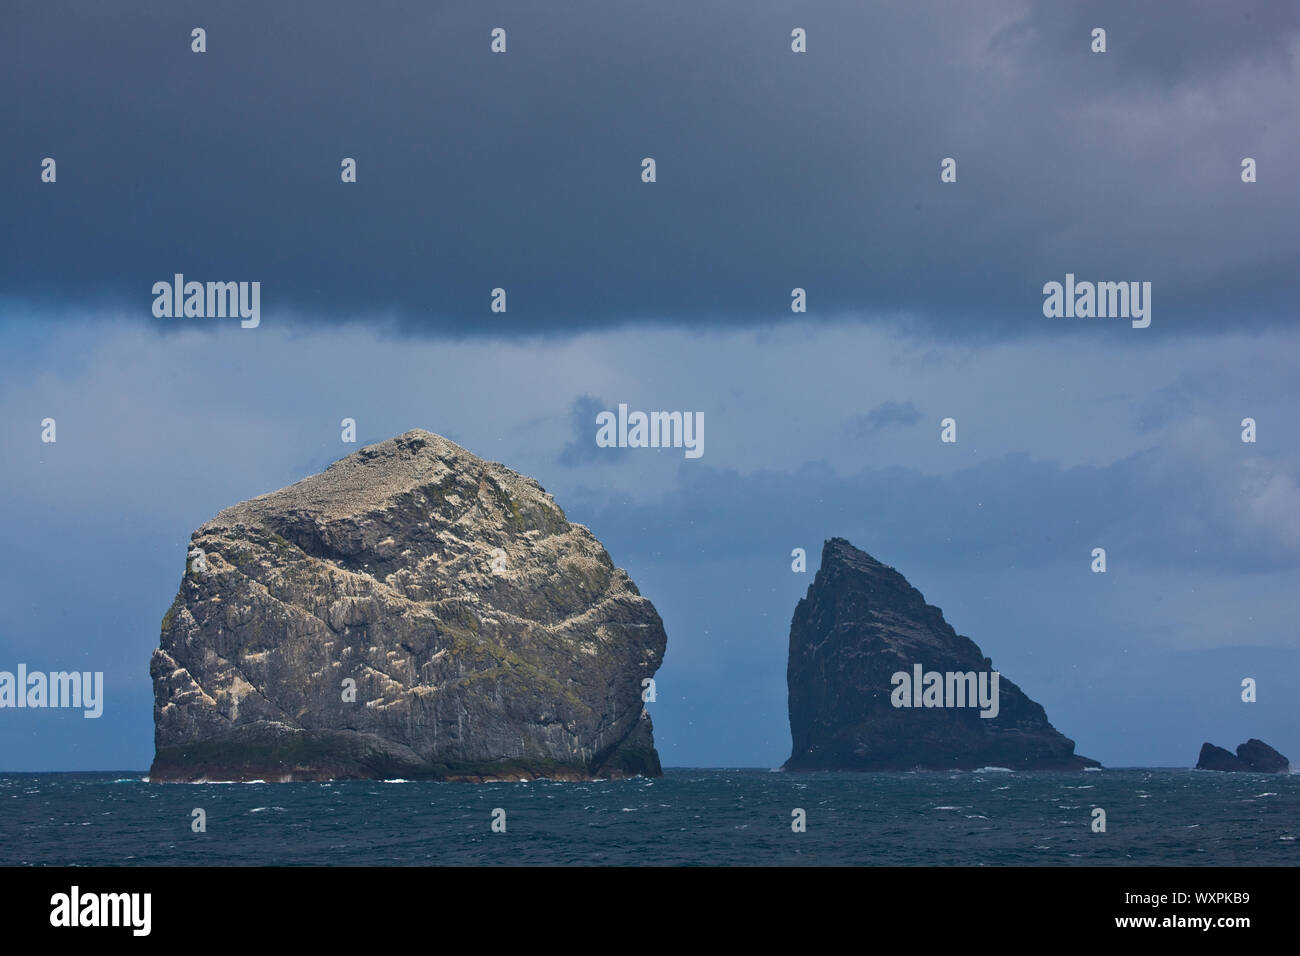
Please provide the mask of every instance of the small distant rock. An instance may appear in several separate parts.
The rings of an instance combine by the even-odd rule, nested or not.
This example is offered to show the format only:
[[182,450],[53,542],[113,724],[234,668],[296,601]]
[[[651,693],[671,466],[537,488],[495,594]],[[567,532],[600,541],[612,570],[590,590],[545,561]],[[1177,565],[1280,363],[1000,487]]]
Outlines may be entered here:
[[1195,769],[1219,771],[1241,771],[1247,769],[1237,756],[1227,749],[1205,742],[1202,746]]
[[1259,739],[1252,738],[1238,747],[1235,755],[1227,750],[1207,742],[1203,743],[1195,769],[1230,772],[1290,773],[1289,759]]

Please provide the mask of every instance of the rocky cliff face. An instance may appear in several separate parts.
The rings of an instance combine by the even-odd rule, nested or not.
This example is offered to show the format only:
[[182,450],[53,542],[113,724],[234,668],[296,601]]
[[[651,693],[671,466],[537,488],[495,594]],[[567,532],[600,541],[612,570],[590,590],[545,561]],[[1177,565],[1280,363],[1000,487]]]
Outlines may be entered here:
[[[1003,676],[992,682],[992,663],[972,640],[957,634],[944,618],[902,575],[837,537],[826,542],[819,571],[794,613],[790,635],[788,670],[789,708],[794,751],[784,767],[791,770],[842,769],[852,770],[975,769],[990,765],[1017,770],[1072,770],[1100,764],[1074,753],[1074,743],[1052,728],[1043,709]],[[969,697],[977,697],[981,672],[991,706],[969,706]],[[940,685],[926,675],[938,673]],[[997,687],[996,705],[992,704],[993,686]]]
[[1252,738],[1237,747],[1236,754],[1207,742],[1203,743],[1195,769],[1222,771],[1283,773],[1290,773],[1290,767],[1288,759],[1273,748],[1256,738]]
[[149,776],[153,781],[367,778],[493,779],[618,777],[661,773],[641,688],[662,662],[666,639],[660,616],[587,529],[572,523],[539,484],[433,434],[417,430],[356,452],[307,480],[227,509],[196,531],[179,593],[163,621],[160,646],[153,654],[156,756]]

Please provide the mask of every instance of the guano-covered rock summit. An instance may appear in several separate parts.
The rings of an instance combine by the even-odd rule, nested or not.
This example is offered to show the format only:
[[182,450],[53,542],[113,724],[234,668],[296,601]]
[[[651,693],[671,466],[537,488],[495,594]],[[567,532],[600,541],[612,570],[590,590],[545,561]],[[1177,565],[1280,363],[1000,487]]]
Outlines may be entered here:
[[659,615],[586,527],[572,523],[538,483],[427,431],[415,430],[342,458],[320,474],[226,509],[196,530],[179,592],[163,620],[160,644],[152,656],[156,756],[149,776],[152,781],[249,780],[287,781],[350,778],[500,779],[621,777],[662,773],[641,691],[662,661],[667,639]]

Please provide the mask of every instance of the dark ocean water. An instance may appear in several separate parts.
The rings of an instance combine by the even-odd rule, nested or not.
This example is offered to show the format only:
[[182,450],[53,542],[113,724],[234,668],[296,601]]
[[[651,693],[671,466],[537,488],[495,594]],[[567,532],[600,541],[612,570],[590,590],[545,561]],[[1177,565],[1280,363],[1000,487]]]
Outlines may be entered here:
[[[1081,773],[786,774],[757,770],[671,770],[661,779],[579,783],[548,782],[486,784],[379,782],[276,784],[149,785],[141,773],[0,775],[0,865],[501,865],[1296,865],[1300,860],[1300,776],[1213,773],[1182,770],[1110,770]],[[806,810],[807,832],[791,832],[792,809]],[[1094,806],[1106,811],[1106,833],[1091,832]],[[493,809],[505,809],[506,833],[491,832]],[[206,833],[190,830],[194,808],[206,811]]]

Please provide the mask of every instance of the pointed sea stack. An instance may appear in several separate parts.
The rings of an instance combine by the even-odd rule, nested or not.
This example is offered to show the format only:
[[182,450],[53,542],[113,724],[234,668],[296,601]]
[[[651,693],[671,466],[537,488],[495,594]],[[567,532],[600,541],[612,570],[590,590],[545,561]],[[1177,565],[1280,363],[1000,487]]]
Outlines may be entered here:
[[[1052,727],[1043,709],[1003,676],[999,676],[996,716],[982,718],[979,706],[893,706],[901,693],[893,675],[902,673],[911,679],[918,664],[926,674],[984,675],[991,693],[993,664],[973,641],[956,633],[943,617],[901,574],[837,537],[824,545],[821,565],[804,599],[796,606],[791,627],[788,665],[789,711],[794,749],[785,769],[883,771],[971,769],[993,766],[1017,770],[1077,770],[1101,765],[1074,753],[1074,743]],[[950,703],[969,687],[959,676],[940,689]],[[906,701],[921,704],[921,688],[913,699],[909,685]]]
[[180,591],[163,621],[160,646],[152,655],[156,756],[149,776],[152,781],[252,780],[280,781],[361,778],[495,779],[624,777],[662,773],[641,686],[659,667],[667,643],[660,616],[586,528],[572,523],[538,483],[429,432],[416,430],[349,455],[316,476],[225,510],[194,533]]

